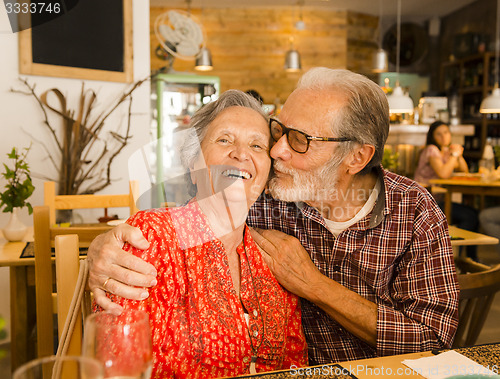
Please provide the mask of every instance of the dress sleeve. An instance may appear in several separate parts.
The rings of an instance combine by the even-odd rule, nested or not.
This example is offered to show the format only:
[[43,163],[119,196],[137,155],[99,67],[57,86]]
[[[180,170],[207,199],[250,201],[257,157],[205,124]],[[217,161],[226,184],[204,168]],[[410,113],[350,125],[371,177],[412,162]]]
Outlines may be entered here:
[[429,158],[434,157],[441,157],[441,152],[437,146],[433,145],[429,145],[425,150],[426,156],[427,161],[429,161]]
[[282,369],[288,369],[293,365],[297,367],[305,367],[308,363],[308,359],[307,346],[302,326],[300,302],[297,296],[291,294],[287,294],[290,311],[290,314],[287,327],[287,334],[285,348],[285,355],[283,362]]
[[174,376],[169,370],[174,366],[167,355],[162,351],[170,347],[167,337],[172,315],[172,299],[175,295],[175,289],[179,287],[179,275],[175,276],[176,269],[178,262],[176,235],[170,217],[161,210],[152,210],[145,212],[139,212],[127,220],[128,224],[139,228],[150,244],[147,250],[136,249],[127,243],[123,249],[141,258],[155,266],[158,273],[157,277],[158,283],[155,287],[149,288],[149,296],[145,300],[139,301],[124,298],[113,295],[109,295],[112,301],[120,305],[125,309],[143,310],[148,314],[152,333],[153,353],[153,367],[152,378]]
[[377,332],[377,352],[379,356],[451,347],[458,323],[458,308],[459,292],[450,239],[445,217],[434,202],[425,202],[422,208],[426,209],[415,220],[413,237],[394,273],[394,279],[390,285],[388,293],[394,304],[378,303]]
[[[154,294],[166,302],[170,296],[164,289],[172,288],[172,283],[176,280],[175,269],[178,259],[176,252],[177,246],[175,229],[169,216],[163,210],[152,210],[144,212],[139,212],[129,218],[127,223],[140,229],[144,236],[150,244],[148,248],[144,250],[138,249],[127,243],[124,245],[123,249],[153,265],[157,270],[157,278],[158,282],[157,286],[149,289],[150,294]],[[113,295],[112,300],[126,308],[143,309],[147,304],[160,299],[154,299],[150,296],[144,301],[136,301],[123,298]]]

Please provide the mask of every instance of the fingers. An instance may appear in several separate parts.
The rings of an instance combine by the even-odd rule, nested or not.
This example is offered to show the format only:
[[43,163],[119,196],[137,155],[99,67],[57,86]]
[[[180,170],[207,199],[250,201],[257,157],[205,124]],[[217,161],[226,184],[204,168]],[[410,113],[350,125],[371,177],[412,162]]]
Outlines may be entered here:
[[[138,300],[144,300],[149,296],[149,292],[145,288],[137,287],[133,287],[122,283],[114,279],[109,279],[104,289],[108,292],[127,299]],[[100,288],[97,290],[101,290]]]
[[123,310],[121,306],[117,304],[112,302],[106,295],[104,291],[100,289],[96,289],[93,293],[94,293],[94,298],[97,304],[105,310],[110,312],[116,315],[120,315]]
[[142,235],[140,230],[129,225],[120,225],[109,232],[98,236],[91,244],[88,251],[89,273],[89,286],[94,294],[103,294],[99,298],[98,305],[110,307],[110,301],[105,295],[104,289],[118,296],[135,300],[142,300],[148,297],[148,292],[143,288],[156,285],[156,270],[154,266],[128,252],[122,250],[123,243],[127,242],[139,248],[149,247],[149,243]]
[[149,243],[142,233],[140,229],[132,226],[128,224],[120,224],[111,231],[115,236],[116,240],[122,243],[122,244],[126,242],[136,248],[143,250],[149,248]]

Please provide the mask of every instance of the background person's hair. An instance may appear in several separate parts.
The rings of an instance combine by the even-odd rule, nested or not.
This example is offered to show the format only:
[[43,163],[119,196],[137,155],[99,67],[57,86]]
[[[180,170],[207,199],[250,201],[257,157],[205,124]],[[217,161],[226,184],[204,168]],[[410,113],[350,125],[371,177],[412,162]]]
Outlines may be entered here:
[[443,125],[445,125],[449,127],[448,124],[442,121],[438,120],[430,124],[427,134],[426,141],[426,145],[434,145],[440,149],[440,151],[442,147],[438,144],[434,136],[434,133],[437,128]]
[[186,136],[180,148],[180,159],[187,172],[189,191],[190,195],[196,195],[196,186],[190,182],[189,169],[194,163],[201,151],[201,145],[207,133],[209,125],[214,121],[217,116],[230,107],[237,106],[249,108],[254,110],[260,114],[267,121],[268,117],[262,108],[261,104],[253,97],[239,90],[227,90],[216,100],[205,105],[196,112],[191,119],[190,125]]
[[297,85],[297,89],[315,89],[333,91],[337,91],[345,96],[346,105],[337,112],[332,121],[332,130],[336,137],[345,137],[354,141],[339,144],[337,150],[341,159],[345,158],[350,151],[354,148],[356,143],[363,144],[370,144],[375,146],[375,153],[371,160],[359,174],[367,173],[381,164],[385,145],[389,131],[389,109],[387,97],[378,84],[364,76],[347,70],[339,69],[331,69],[323,67],[316,67],[308,71],[302,76]]

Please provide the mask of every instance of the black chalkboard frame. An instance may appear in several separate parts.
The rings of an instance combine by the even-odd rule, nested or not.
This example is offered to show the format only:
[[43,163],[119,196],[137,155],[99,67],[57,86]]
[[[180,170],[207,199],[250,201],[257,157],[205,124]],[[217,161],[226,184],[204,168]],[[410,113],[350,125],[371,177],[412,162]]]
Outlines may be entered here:
[[19,70],[20,74],[70,78],[131,83],[133,80],[133,33],[132,0],[123,0],[123,6],[123,71],[112,71],[97,69],[92,69],[49,64],[45,64],[33,62],[32,49],[32,33],[36,33],[37,28],[23,30],[19,32]]

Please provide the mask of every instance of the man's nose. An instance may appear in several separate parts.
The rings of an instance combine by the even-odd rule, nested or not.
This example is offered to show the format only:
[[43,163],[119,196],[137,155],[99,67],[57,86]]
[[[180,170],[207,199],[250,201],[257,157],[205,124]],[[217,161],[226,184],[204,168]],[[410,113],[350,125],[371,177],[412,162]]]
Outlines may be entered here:
[[289,160],[292,156],[290,147],[287,140],[287,137],[284,133],[280,138],[273,146],[270,151],[270,154],[273,159]]

